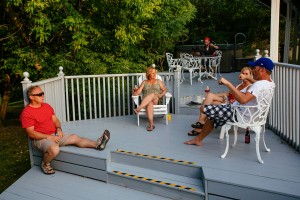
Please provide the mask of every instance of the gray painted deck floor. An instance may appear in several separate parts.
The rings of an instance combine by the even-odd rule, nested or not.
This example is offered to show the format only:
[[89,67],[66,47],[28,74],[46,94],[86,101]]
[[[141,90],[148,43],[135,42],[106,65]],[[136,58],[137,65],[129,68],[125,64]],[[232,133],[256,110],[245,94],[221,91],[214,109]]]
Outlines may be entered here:
[[115,185],[109,184],[91,179],[78,176],[67,173],[56,171],[55,175],[48,176],[41,174],[41,171],[39,167],[36,166],[32,168],[8,189],[0,195],[0,199],[11,200],[18,200],[31,199],[40,200],[67,199],[72,200],[87,200],[98,199],[114,200],[133,199],[156,200],[160,200],[167,199],[162,197],[122,187]]
[[[148,133],[145,129],[147,123],[146,119],[142,119],[140,127],[136,126],[136,116],[130,116],[75,122],[70,122],[63,125],[64,132],[78,133],[78,134],[85,137],[96,139],[103,130],[107,128],[111,133],[111,140],[106,148],[102,153],[93,149],[79,149],[75,147],[64,147],[64,151],[68,151],[89,156],[108,157],[110,152],[118,149],[146,154],[166,157],[181,160],[195,162],[197,165],[202,166],[206,179],[246,186],[252,188],[259,188],[269,191],[276,191],[280,194],[288,194],[300,197],[300,157],[299,153],[281,141],[280,138],[267,129],[266,134],[266,140],[271,152],[261,152],[261,156],[265,163],[261,164],[257,161],[253,136],[250,144],[243,143],[244,135],[244,130],[238,137],[238,141],[237,146],[229,149],[229,153],[225,159],[219,158],[225,148],[225,141],[218,138],[220,129],[217,129],[205,139],[203,147],[183,145],[183,142],[191,138],[186,134],[190,127],[191,122],[194,122],[197,116],[191,115],[173,115],[172,120],[168,126],[164,124],[164,120],[160,118],[155,119],[156,127],[154,131]],[[108,185],[101,182],[73,176],[65,173],[58,173],[53,176],[45,176],[35,167],[22,177],[6,191],[0,195],[0,199],[11,199],[4,196],[13,191],[15,187],[29,187],[32,192],[36,191],[40,191],[40,186],[45,184],[48,188],[47,179],[54,185],[60,185],[63,179],[65,182],[64,187],[70,184],[76,187],[86,189],[85,193],[93,193],[86,199],[97,199],[98,189],[91,191],[90,186],[102,190],[102,185]],[[80,195],[83,191],[74,188],[73,192]],[[116,193],[111,199],[120,199]],[[59,189],[59,191],[67,194],[71,191],[67,191]],[[128,196],[126,199],[135,199]],[[26,183],[32,183],[31,187]],[[62,197],[60,199],[72,199]],[[134,190],[132,195],[136,195]],[[38,180],[38,184],[34,183]]]
[[[104,129],[109,129],[111,133],[111,139],[104,151],[100,152],[93,149],[81,149],[74,147],[63,147],[63,151],[67,151],[88,156],[104,157],[109,159],[110,152],[118,149],[123,150],[164,157],[193,162],[202,167],[206,179],[252,188],[260,188],[266,191],[272,191],[279,194],[286,194],[298,198],[300,197],[300,157],[299,153],[287,145],[277,136],[269,130],[266,130],[266,144],[272,150],[269,152],[261,151],[261,156],[265,164],[258,163],[255,151],[254,133],[251,136],[251,144],[244,144],[244,130],[240,130],[236,147],[230,147],[226,158],[224,160],[219,156],[225,151],[225,140],[220,140],[219,135],[220,129],[216,129],[203,141],[204,145],[200,147],[194,146],[184,145],[183,142],[192,138],[186,134],[191,129],[190,124],[197,120],[198,115],[172,115],[172,119],[168,125],[164,125],[164,119],[160,118],[155,119],[156,129],[150,133],[146,131],[147,122],[146,118],[141,119],[139,128],[137,125],[136,116],[128,116],[82,121],[70,122],[63,124],[63,128],[64,132],[73,133],[92,139],[97,139]],[[47,176],[43,174],[38,167],[34,167],[15,183],[0,195],[0,199],[120,199],[163,199],[163,198],[149,194],[69,174],[58,171],[55,175]],[[181,96],[195,94],[194,91],[202,91],[206,85],[194,81],[192,86],[185,85],[190,81],[186,80],[181,87],[185,89]],[[48,193],[51,196],[43,196],[43,198],[38,198],[30,197],[26,198],[18,195],[8,196],[24,190],[28,191],[35,195],[39,195]],[[214,80],[206,80],[210,85],[213,91],[227,90],[219,87]],[[186,108],[192,111],[188,113],[197,113],[197,109],[191,108]],[[232,76],[236,77],[237,73],[233,74],[225,74],[225,76]],[[55,189],[54,195],[50,190]],[[231,144],[233,139],[231,134]]]

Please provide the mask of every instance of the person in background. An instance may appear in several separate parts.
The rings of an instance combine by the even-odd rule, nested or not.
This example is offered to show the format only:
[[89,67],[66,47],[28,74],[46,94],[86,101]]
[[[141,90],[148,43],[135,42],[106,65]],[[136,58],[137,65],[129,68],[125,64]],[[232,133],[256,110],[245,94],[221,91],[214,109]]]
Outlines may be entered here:
[[[254,106],[258,104],[256,100],[261,90],[265,90],[274,89],[275,85],[271,78],[271,74],[274,67],[274,63],[268,58],[261,58],[256,61],[248,63],[252,68],[254,82],[248,89],[245,94],[240,91],[233,85],[229,81],[222,77],[219,81],[220,84],[227,86],[230,91],[233,95],[237,102],[237,105]],[[208,117],[202,129],[200,134],[195,138],[184,142],[184,144],[202,146],[202,141],[207,135],[211,133],[214,127],[223,126],[228,120],[232,122],[233,113],[233,109],[231,108],[231,104],[224,104],[216,105],[210,104],[212,105],[205,105],[200,111]],[[249,81],[253,78],[249,77]],[[243,112],[243,110],[240,111]]]
[[157,105],[158,104],[160,99],[166,94],[167,90],[162,81],[158,79],[156,79],[157,71],[156,69],[151,66],[147,68],[146,72],[146,76],[147,80],[145,80],[141,83],[140,87],[135,90],[134,91],[133,95],[135,96],[141,94],[139,93],[143,93],[143,98],[140,105],[135,109],[134,110],[135,114],[139,113],[141,109],[146,108],[146,111],[148,119],[149,124],[147,128],[147,131],[151,131],[155,129],[154,120],[153,122],[154,112],[153,105]]
[[59,154],[61,146],[73,145],[78,147],[85,148],[94,148],[101,151],[106,147],[106,145],[110,138],[110,132],[106,129],[97,141],[95,141],[85,138],[80,137],[74,134],[65,134],[61,128],[61,124],[59,120],[56,116],[52,107],[48,104],[44,102],[44,93],[39,86],[30,86],[27,91],[27,95],[29,100],[29,104],[25,107],[20,116],[21,126],[25,129],[27,134],[30,138],[33,146],[44,153],[43,158],[41,164],[41,168],[44,173],[48,175],[56,173],[52,167],[51,168],[50,162]]
[[204,40],[204,47],[203,47],[201,55],[204,56],[215,56],[215,51],[220,48],[212,43],[211,42],[209,37],[205,37]]
[[[231,104],[234,103],[235,99],[233,97],[232,93],[228,92],[216,93],[216,94],[208,92],[207,95],[200,108],[200,113],[199,118],[197,122],[191,125],[194,129],[187,134],[190,136],[196,136],[200,134],[203,127],[207,119],[206,115],[201,112],[201,110],[203,110],[205,105],[213,104],[214,105],[225,104],[226,102]],[[246,78],[248,77],[252,77],[252,72],[251,68],[247,67],[243,67],[238,78],[243,81],[235,87],[240,91],[244,93],[246,93],[247,89],[251,86],[252,83]]]

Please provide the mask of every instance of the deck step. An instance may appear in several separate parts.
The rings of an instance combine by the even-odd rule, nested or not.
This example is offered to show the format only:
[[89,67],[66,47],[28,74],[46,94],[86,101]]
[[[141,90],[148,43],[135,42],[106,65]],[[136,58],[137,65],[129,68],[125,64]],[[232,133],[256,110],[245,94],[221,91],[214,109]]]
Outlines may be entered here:
[[145,192],[173,199],[205,199],[205,194],[203,185],[202,180],[168,173],[149,169],[134,166],[125,164],[111,162],[108,168],[108,183],[114,184],[128,188],[134,189]]
[[178,175],[193,178],[200,179],[204,178],[203,177],[202,167],[198,166],[193,162],[189,161],[178,160],[155,155],[151,155],[140,153],[123,150],[119,149],[111,152],[111,162],[120,163],[140,167],[147,169],[150,169],[162,172]]
[[[63,147],[61,150],[59,155],[53,160],[52,160],[51,164],[54,169],[90,178],[102,181],[107,182],[107,161],[106,157],[103,157],[92,155],[91,156],[89,151],[88,154],[89,155],[76,153],[72,152],[72,147]],[[36,150],[33,150],[33,164],[39,167],[42,160],[42,153]]]
[[173,199],[205,199],[205,188],[203,182],[203,175],[202,168],[194,163],[196,162],[180,160],[159,156],[117,149],[117,150],[111,152],[111,161],[108,166],[108,182],[114,184],[146,192]]

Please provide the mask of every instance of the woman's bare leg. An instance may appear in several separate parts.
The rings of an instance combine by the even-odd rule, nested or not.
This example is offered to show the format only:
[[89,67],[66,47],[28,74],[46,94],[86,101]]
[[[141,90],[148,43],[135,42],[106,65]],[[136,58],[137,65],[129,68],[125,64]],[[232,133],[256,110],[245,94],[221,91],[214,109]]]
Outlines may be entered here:
[[154,124],[153,119],[154,115],[154,111],[153,106],[154,105],[153,102],[151,102],[147,105],[146,110],[147,115],[148,119],[149,125],[150,126],[152,127]]
[[158,98],[156,94],[152,93],[153,94],[150,94],[143,98],[141,103],[135,110],[136,113],[138,113],[141,109],[145,107],[151,102],[153,102],[154,105],[157,105],[158,101]]

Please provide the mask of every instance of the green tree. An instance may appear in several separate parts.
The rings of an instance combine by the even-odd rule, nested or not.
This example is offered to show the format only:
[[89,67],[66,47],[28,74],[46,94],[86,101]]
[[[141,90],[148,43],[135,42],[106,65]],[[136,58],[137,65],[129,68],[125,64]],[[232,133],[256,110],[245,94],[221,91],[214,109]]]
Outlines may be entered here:
[[[269,31],[270,29],[270,9],[255,0],[217,0],[213,1],[209,0],[191,0],[197,9],[197,14],[193,21],[189,23],[188,27],[190,31],[189,36],[189,43],[194,43],[202,39],[206,36],[210,37],[217,43],[224,43],[225,40],[230,43],[234,43],[235,35],[238,33],[242,33],[246,35],[248,45],[253,45],[253,41],[261,41],[268,40],[270,35]],[[243,41],[236,41],[241,43]]]
[[0,69],[1,83],[7,87],[1,87],[1,99],[8,99],[11,94],[16,94],[21,95],[20,84],[22,73],[27,70],[30,74],[30,79],[34,81],[55,76],[60,65],[64,67],[64,73],[73,75],[84,74],[123,73],[144,71],[146,66],[154,62],[158,62],[162,65],[165,51],[174,50],[174,45],[183,37],[187,36],[188,30],[186,24],[191,21],[196,11],[193,5],[187,0],[108,0],[99,1],[95,0],[84,1],[80,0],[1,0],[0,5],[0,14],[4,17],[0,19]]

